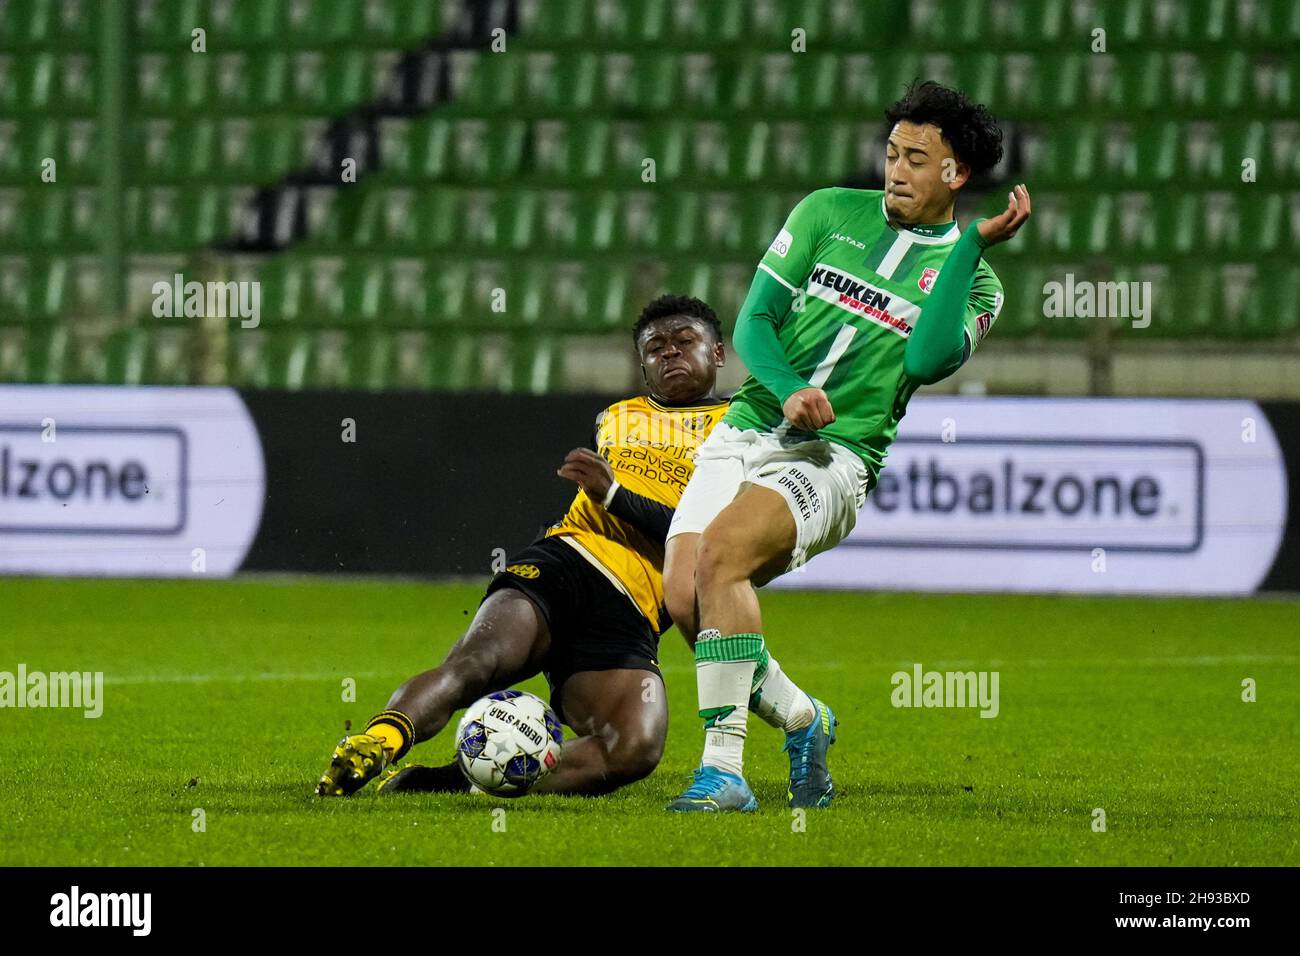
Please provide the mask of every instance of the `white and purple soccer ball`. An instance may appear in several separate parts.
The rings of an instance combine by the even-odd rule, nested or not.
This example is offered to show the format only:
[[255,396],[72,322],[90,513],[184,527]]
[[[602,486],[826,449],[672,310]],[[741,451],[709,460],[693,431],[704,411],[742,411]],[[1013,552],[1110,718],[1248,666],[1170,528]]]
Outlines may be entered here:
[[517,690],[507,690],[493,693],[478,700],[467,709],[458,726],[456,734],[456,751],[458,763],[468,780],[482,790],[491,794],[515,796],[525,793],[556,766],[560,757],[563,734],[559,720],[543,700],[532,694]]

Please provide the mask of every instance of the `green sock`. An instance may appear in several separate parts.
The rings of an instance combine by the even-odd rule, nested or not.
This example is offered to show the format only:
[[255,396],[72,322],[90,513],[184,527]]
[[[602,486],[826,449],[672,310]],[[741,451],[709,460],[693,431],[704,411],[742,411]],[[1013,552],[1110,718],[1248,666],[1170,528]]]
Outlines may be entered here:
[[717,628],[700,631],[695,647],[699,712],[705,723],[705,745],[701,763],[738,775],[743,772],[743,753],[750,696],[758,663],[766,658],[762,635],[754,632],[723,636]]

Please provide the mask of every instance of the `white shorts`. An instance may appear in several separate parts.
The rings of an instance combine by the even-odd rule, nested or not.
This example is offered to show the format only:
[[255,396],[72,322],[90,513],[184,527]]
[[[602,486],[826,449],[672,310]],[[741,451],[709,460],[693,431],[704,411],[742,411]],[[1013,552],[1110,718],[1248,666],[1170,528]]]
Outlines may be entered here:
[[851,532],[867,494],[868,472],[861,458],[846,447],[822,439],[796,440],[750,429],[743,430],[720,422],[696,453],[694,472],[673,515],[667,538],[686,533],[701,533],[734,498],[746,483],[762,485],[784,496],[796,524],[796,544],[786,571],[799,567],[814,555],[830,549]]

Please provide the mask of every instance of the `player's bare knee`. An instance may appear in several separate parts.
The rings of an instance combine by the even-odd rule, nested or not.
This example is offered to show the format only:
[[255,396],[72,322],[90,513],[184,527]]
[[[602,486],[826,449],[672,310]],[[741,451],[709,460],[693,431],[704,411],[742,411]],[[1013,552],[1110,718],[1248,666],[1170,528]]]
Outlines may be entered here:
[[695,600],[695,582],[693,574],[691,577],[670,582],[665,578],[665,605],[671,618],[689,639],[689,631],[694,630]]
[[724,586],[747,580],[752,570],[746,550],[736,536],[725,532],[712,533],[711,529],[703,534],[697,557],[695,579],[696,591],[708,590],[714,587]]
[[664,740],[662,734],[646,732],[627,733],[613,741],[607,752],[607,764],[610,775],[623,784],[630,783],[650,775],[657,767],[663,755]]
[[497,661],[491,655],[475,650],[451,655],[438,669],[439,677],[450,696],[464,706],[479,698],[487,691],[498,669]]

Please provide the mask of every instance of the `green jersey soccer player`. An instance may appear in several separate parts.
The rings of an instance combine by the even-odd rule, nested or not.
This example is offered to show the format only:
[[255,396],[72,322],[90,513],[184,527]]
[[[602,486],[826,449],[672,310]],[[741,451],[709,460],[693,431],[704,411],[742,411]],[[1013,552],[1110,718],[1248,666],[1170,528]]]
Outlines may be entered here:
[[741,772],[748,711],[786,732],[792,807],[826,806],[834,793],[825,755],[836,734],[832,710],[796,686],[767,651],[755,588],[835,545],[852,530],[913,392],[956,371],[972,354],[1002,309],[1002,285],[981,256],[986,248],[1012,238],[1030,213],[1030,198],[1023,184],[1015,186],[1005,213],[961,232],[953,218],[957,192],[976,174],[990,170],[1001,158],[1001,132],[987,110],[956,91],[928,82],[914,85],[886,114],[890,122],[883,190],[820,189],[799,202],[762,259],[737,321],[733,344],[750,371],[725,417],[698,451],[695,470],[671,523],[664,579],[669,612],[685,634],[694,634],[700,716],[705,719],[705,748],[694,782],[668,809],[686,811],[754,810],[758,805]]

